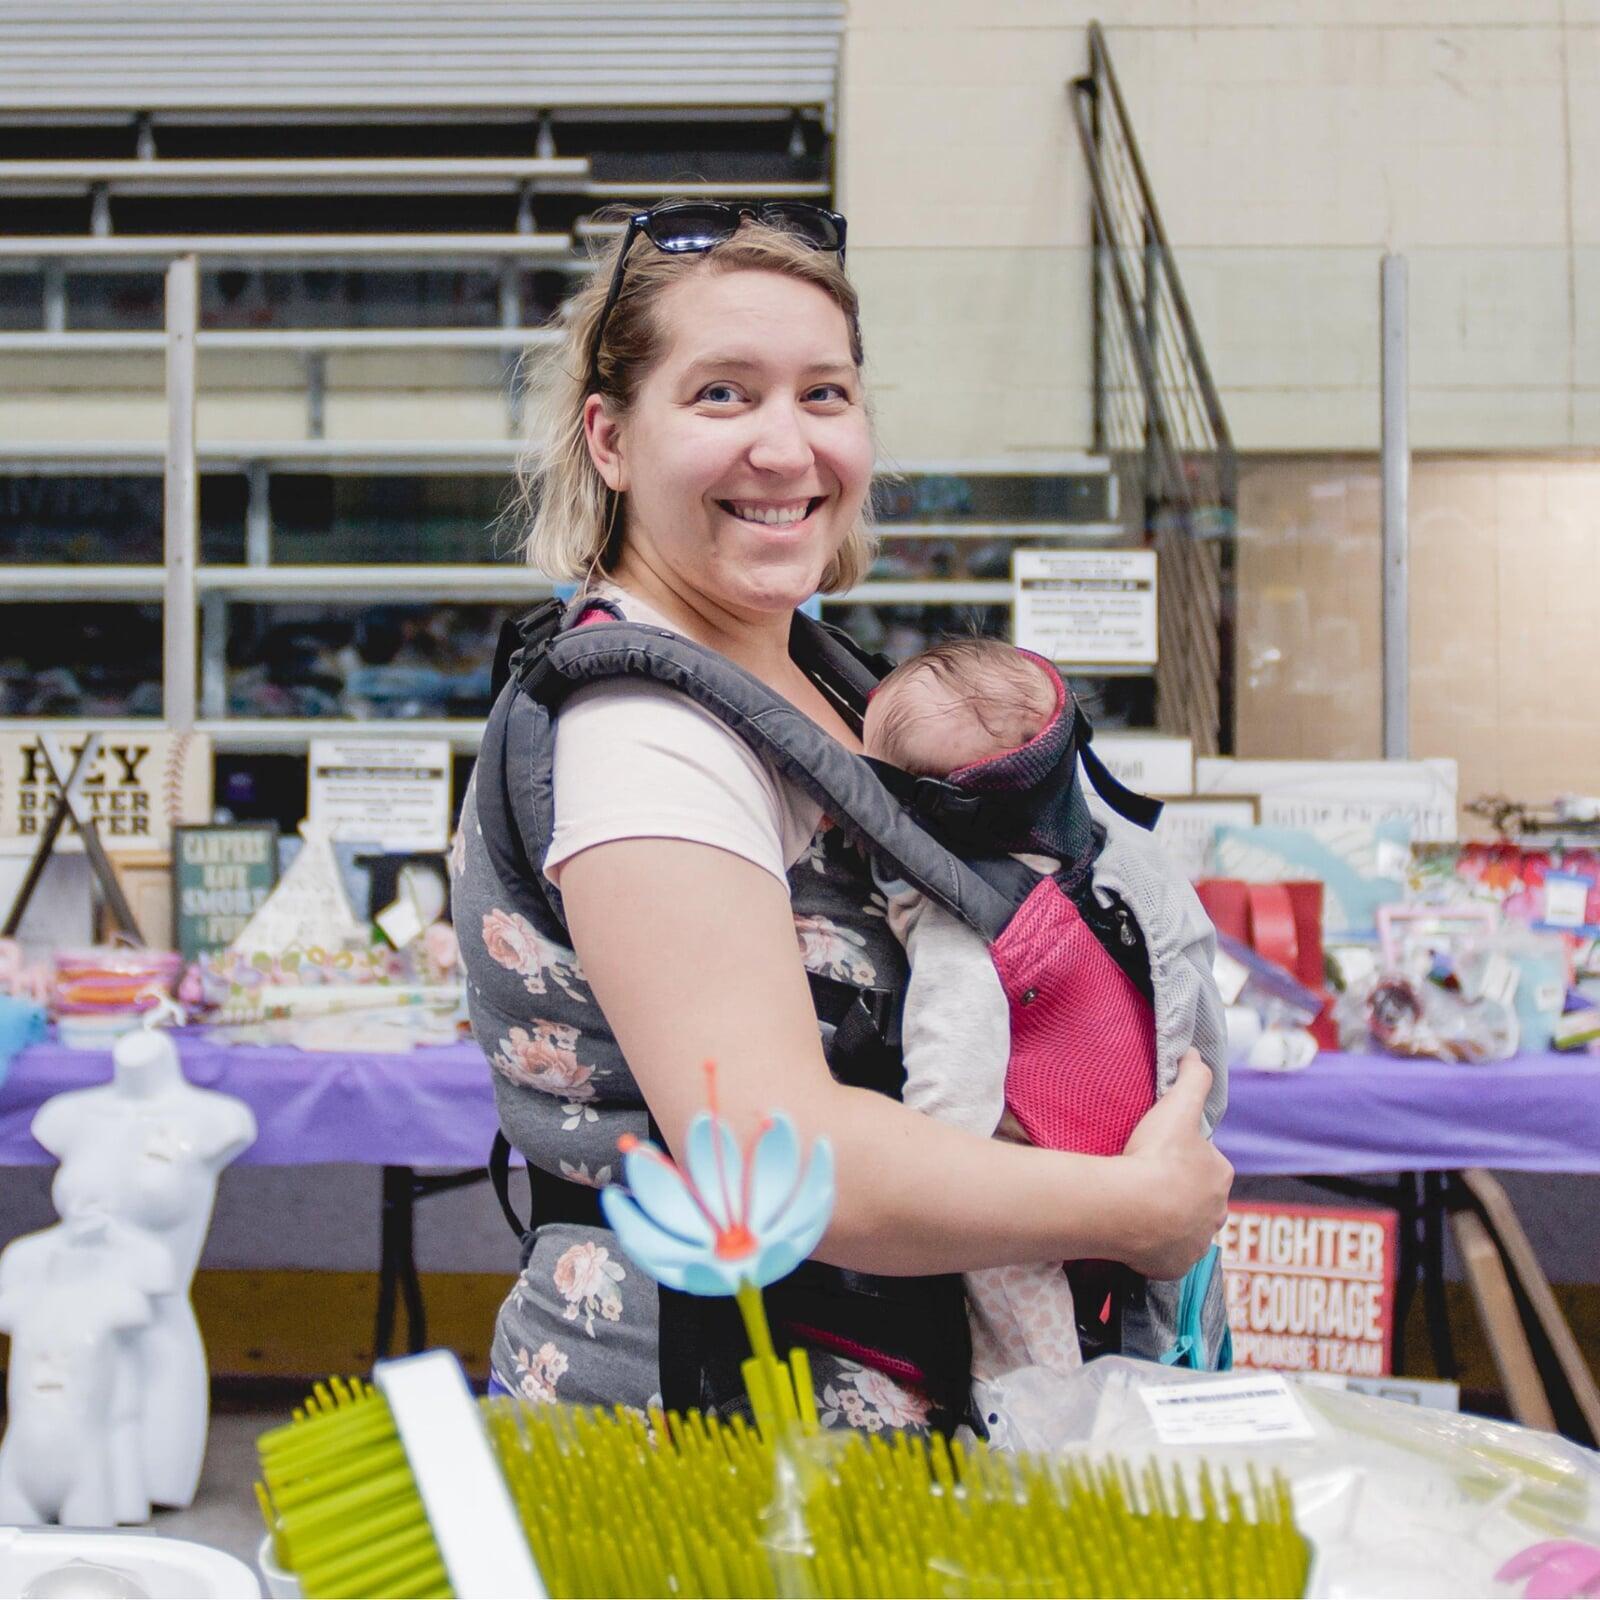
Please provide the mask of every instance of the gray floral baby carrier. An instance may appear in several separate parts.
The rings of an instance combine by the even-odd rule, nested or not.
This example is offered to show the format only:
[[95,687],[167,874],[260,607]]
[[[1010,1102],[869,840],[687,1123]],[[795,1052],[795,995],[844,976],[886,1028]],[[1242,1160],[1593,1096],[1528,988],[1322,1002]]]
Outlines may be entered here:
[[[1075,709],[1051,722],[1050,740],[1029,761],[1048,766],[1029,806],[1016,782],[994,782],[995,802],[975,806],[963,786],[912,779],[853,755],[747,673],[668,630],[623,621],[616,608],[587,598],[568,609],[549,601],[522,620],[504,666],[510,677],[488,720],[475,776],[477,820],[501,885],[518,885],[515,917],[554,949],[570,946],[559,894],[539,870],[553,831],[551,764],[553,721],[567,695],[586,684],[620,676],[640,677],[684,692],[735,732],[759,758],[819,803],[841,838],[977,931],[991,948],[1012,1004],[1014,1059],[1044,1060],[1060,1034],[1061,1002],[1092,967],[1098,988],[1114,973],[1117,1008],[1142,999],[1159,1078],[1191,1042],[1220,1064],[1221,1012],[1209,980],[1209,924],[1195,906],[1198,922],[1152,929],[1170,896],[1152,857],[1090,815],[1078,784],[1055,781],[1082,756],[1114,807],[1150,823],[1154,809],[1115,784],[1087,748],[1088,725]],[[951,1427],[968,1412],[970,1345],[960,1276],[880,1277],[809,1262],[766,1296],[778,1338],[884,1373],[930,1397],[932,1426]],[[828,1064],[837,1080],[898,1097],[904,1076],[898,1031],[905,972],[888,974],[845,960],[807,966]],[[660,1290],[660,1391],[668,1406],[737,1407],[743,1336],[731,1304]],[[1082,1263],[1087,1280],[1074,1279],[1086,1355],[1115,1350],[1171,1358],[1179,1339],[1180,1285],[1148,1285],[1123,1268]],[[540,1226],[558,1221],[602,1227],[591,1173],[550,1172],[520,1133],[498,1080],[503,1129],[492,1164],[505,1213],[529,1250]],[[791,652],[846,717],[859,724],[867,696],[888,667],[827,626],[796,618]],[[1005,809],[1038,819],[1062,870],[1046,877],[982,844],[977,825]],[[596,1048],[594,1008],[580,1020],[572,984],[555,983],[540,993],[541,1029],[583,1028],[586,1048]],[[528,1155],[533,1217],[525,1229],[508,1200],[507,1158],[513,1143]],[[1219,1272],[1202,1295],[1190,1283],[1186,1306],[1194,1326],[1225,1327]],[[1106,1038],[1104,1015],[1079,1039]],[[1061,960],[1062,928],[1070,928],[1070,959]]]

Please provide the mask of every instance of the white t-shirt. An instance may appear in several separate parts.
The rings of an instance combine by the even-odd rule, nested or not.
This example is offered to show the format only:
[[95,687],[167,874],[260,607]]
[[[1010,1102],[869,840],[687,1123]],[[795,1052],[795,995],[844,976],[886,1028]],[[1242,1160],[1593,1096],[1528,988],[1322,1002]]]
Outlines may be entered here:
[[[820,805],[774,774],[737,734],[681,691],[641,679],[621,678],[585,686],[570,697],[556,721],[553,756],[554,830],[543,867],[558,888],[561,864],[594,845],[630,838],[673,838],[711,845],[757,864],[787,885],[787,871],[804,854],[822,817]],[[670,629],[668,620],[633,597],[612,591],[630,620]]]

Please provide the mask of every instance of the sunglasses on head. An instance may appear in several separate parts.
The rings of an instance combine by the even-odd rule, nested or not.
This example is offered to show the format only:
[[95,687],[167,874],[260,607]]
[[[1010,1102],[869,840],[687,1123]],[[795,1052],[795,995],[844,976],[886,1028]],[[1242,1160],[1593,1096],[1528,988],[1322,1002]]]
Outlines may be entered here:
[[605,329],[620,295],[627,261],[634,239],[642,234],[656,249],[671,255],[702,254],[733,237],[747,218],[791,234],[814,249],[836,253],[844,260],[846,221],[842,215],[806,203],[776,201],[750,205],[684,201],[666,203],[635,214],[629,219],[607,295],[593,335],[589,359],[586,393],[599,389],[599,358]]

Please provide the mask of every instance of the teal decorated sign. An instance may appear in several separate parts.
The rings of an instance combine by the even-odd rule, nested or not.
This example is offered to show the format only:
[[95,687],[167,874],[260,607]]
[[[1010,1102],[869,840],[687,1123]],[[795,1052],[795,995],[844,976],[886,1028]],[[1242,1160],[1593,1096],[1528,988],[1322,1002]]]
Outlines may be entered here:
[[278,827],[271,822],[175,827],[172,868],[175,942],[186,961],[229,946],[270,894],[277,881]]

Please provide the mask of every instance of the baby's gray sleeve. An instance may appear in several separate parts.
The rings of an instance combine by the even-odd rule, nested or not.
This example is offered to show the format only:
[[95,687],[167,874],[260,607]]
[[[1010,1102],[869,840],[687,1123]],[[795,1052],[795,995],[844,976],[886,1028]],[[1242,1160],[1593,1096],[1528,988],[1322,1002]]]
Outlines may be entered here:
[[941,1121],[986,1136],[993,1135],[1003,1113],[1006,1069],[1009,1055],[1009,1005],[983,938],[938,906],[918,896],[916,905],[890,922],[905,941],[910,967],[902,1027],[906,1080],[903,1103]]

